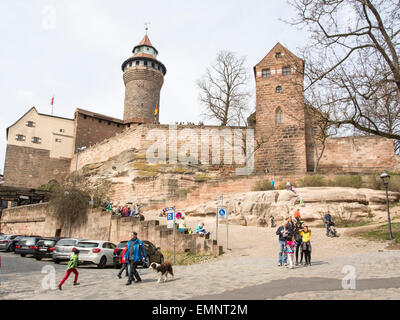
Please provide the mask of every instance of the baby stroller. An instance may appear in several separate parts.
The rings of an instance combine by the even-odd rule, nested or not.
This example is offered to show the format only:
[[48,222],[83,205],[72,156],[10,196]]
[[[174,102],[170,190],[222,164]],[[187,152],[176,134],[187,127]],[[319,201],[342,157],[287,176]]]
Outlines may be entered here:
[[328,236],[331,237],[339,237],[339,233],[337,231],[335,227],[335,224],[332,222],[328,222],[328,229],[329,231]]

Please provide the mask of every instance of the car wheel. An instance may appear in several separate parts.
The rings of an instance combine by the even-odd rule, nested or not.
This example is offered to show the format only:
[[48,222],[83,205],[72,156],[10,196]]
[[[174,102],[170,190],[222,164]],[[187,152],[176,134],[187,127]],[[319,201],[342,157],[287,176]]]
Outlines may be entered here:
[[21,257],[25,257],[25,254],[20,254]]
[[57,264],[61,263],[60,262],[60,260],[58,259],[54,259],[54,263]]
[[164,263],[164,258],[161,254],[160,259],[160,264]]
[[43,258],[40,257],[36,257],[34,258],[39,261]]
[[145,259],[146,267],[147,268],[149,268],[151,261],[150,262],[150,257],[148,256],[147,255]]
[[98,263],[98,268],[99,268],[103,269],[106,265],[107,261],[107,259],[104,255],[100,260],[99,265]]

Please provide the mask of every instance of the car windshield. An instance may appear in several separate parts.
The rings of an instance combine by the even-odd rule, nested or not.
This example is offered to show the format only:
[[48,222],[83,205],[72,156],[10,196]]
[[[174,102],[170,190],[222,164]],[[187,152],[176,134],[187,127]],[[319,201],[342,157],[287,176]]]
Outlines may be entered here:
[[125,242],[120,242],[117,246],[117,248],[121,249],[119,248],[125,248],[126,247],[128,242],[127,241]]
[[37,244],[37,246],[53,246],[55,244],[55,240],[40,240]]
[[4,235],[0,235],[0,240],[6,239],[6,236]]
[[34,245],[35,243],[35,238],[26,238],[20,241],[20,243],[24,245]]
[[59,246],[74,246],[76,241],[73,239],[61,239],[63,240],[59,240],[56,245]]
[[98,243],[90,242],[79,242],[77,245],[77,247],[88,248],[94,248],[99,246],[99,244]]

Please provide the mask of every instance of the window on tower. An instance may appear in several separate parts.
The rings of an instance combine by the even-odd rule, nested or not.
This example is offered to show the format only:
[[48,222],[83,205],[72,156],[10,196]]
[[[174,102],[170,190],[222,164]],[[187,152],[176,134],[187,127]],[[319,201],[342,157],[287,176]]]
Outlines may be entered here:
[[136,66],[138,66],[140,62],[138,61],[136,61]]
[[278,123],[283,123],[283,113],[280,107],[278,107],[275,112],[275,121],[278,125]]
[[282,91],[282,87],[281,86],[277,86],[276,89],[276,93],[281,93]]
[[279,59],[280,57],[281,59],[282,54],[281,56],[281,52],[276,52],[275,54],[275,58]]
[[265,78],[269,78],[271,74],[271,73],[270,69],[263,69],[262,72],[262,77]]
[[147,66],[148,62],[146,61],[144,61],[144,65]]
[[289,66],[285,66],[284,68],[283,66],[282,73],[284,75],[290,75],[291,73],[291,67]]

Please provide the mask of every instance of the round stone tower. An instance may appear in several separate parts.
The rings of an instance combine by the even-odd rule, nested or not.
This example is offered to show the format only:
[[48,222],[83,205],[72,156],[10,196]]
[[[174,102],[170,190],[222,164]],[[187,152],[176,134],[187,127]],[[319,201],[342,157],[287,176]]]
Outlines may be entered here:
[[133,48],[133,56],[126,60],[122,65],[123,77],[125,85],[124,117],[124,121],[141,122],[158,122],[159,118],[160,104],[160,92],[166,72],[166,68],[161,62],[157,60],[158,51],[154,48],[146,34],[140,43]]

